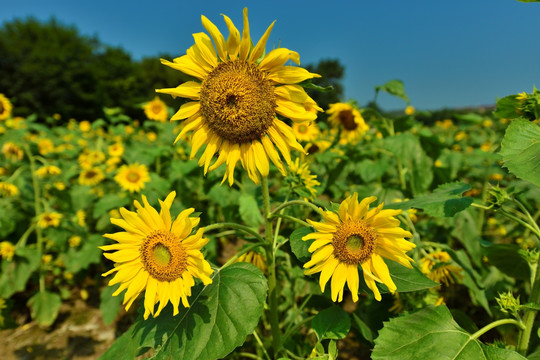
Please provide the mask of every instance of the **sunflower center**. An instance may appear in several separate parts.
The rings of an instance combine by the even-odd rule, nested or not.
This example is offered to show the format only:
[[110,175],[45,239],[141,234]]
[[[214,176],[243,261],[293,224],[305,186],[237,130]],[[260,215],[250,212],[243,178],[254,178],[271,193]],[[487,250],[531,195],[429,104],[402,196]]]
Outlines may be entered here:
[[153,105],[151,109],[154,114],[157,114],[161,112],[162,108],[163,107],[159,104],[154,104],[156,105]]
[[165,231],[159,230],[153,232],[144,239],[140,248],[141,258],[144,267],[153,278],[160,281],[173,281],[180,277],[186,269],[188,256],[180,241],[175,235]]
[[308,129],[309,128],[305,125],[299,125],[298,130],[298,132],[302,134],[306,134]]
[[130,182],[134,183],[139,181],[140,177],[141,176],[137,173],[132,171],[127,174],[127,180]]
[[95,177],[98,174],[95,171],[91,170],[90,170],[86,172],[86,177],[87,179],[91,179]]
[[351,131],[351,130],[355,130],[358,126],[358,125],[355,121],[354,116],[352,110],[344,110],[339,112],[339,120],[345,129]]
[[208,75],[202,83],[200,95],[201,113],[205,122],[212,131],[222,138],[236,144],[245,143],[260,139],[272,124],[275,116],[276,99],[272,83],[266,79],[264,73],[259,70],[256,64],[252,64],[242,60],[234,60],[220,63]]
[[376,234],[372,228],[366,225],[364,221],[358,221],[350,220],[350,221],[342,223],[335,232],[333,237],[334,255],[342,262],[348,264],[361,264],[370,258],[374,252],[376,247]]
[[4,112],[4,105],[2,101],[0,101],[0,114]]

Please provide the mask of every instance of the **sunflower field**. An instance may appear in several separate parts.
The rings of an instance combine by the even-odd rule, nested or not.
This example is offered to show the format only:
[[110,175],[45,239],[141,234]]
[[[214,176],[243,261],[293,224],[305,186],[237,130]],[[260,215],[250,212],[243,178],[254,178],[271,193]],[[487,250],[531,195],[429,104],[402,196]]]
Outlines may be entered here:
[[[46,359],[302,359],[540,359],[540,328],[535,316],[540,308],[540,127],[540,91],[534,88],[499,99],[493,108],[440,112],[418,111],[411,105],[402,82],[394,79],[375,88],[375,100],[364,106],[354,99],[321,107],[316,96],[334,89],[316,84],[321,75],[301,67],[299,53],[283,47],[266,49],[273,22],[259,40],[251,38],[246,8],[241,30],[224,14],[228,35],[204,16],[191,47],[174,59],[161,59],[162,65],[180,72],[189,79],[173,87],[156,89],[157,96],[141,105],[146,118],[137,120],[119,108],[104,108],[105,117],[91,120],[64,119],[59,115],[14,117],[17,103],[0,93],[0,328],[13,358]],[[75,353],[76,336],[59,348],[45,342],[20,340],[20,335],[40,328],[45,339],[78,312],[79,343],[87,341],[95,323],[109,337],[94,337],[89,353]],[[384,113],[375,102],[381,92],[403,100],[403,110]],[[165,105],[169,96],[182,100],[178,109]]]

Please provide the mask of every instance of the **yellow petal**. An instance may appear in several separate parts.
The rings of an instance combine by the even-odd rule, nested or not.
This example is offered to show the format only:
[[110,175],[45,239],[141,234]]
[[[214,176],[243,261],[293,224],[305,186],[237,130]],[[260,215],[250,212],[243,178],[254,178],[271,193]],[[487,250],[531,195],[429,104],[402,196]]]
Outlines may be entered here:
[[247,60],[249,52],[251,48],[252,42],[251,42],[249,25],[248,16],[248,12],[247,8],[243,8],[243,32],[239,50],[239,56],[241,60]]
[[279,114],[292,120],[296,122],[311,122],[317,118],[317,114],[313,112],[306,110],[304,104],[300,104],[287,100],[282,100],[278,98],[276,101],[276,105],[275,111]]
[[183,55],[183,56],[176,58],[171,62],[165,59],[160,59],[161,63],[172,68],[180,71],[186,74],[194,77],[202,81],[206,78],[208,72],[203,68],[188,55]]
[[255,161],[257,168],[263,177],[267,177],[269,173],[269,163],[267,155],[262,144],[257,140],[256,140],[252,142],[252,148],[254,153]]
[[204,126],[194,132],[192,139],[192,147],[190,155],[190,159],[193,159],[196,155],[201,146],[207,143],[208,143],[208,139],[210,134],[210,131]]
[[216,162],[209,167],[209,171],[213,171],[214,170],[220,166],[225,163],[225,162],[228,157],[229,149],[230,145],[228,140],[223,140],[223,141],[218,151],[219,153],[218,160],[217,158]]
[[308,79],[321,77],[320,75],[310,72],[303,68],[291,66],[283,66],[275,70],[270,72],[267,78],[272,81],[283,84],[296,84]]
[[286,140],[289,147],[294,149],[302,153],[307,154],[304,149],[297,141],[294,133],[292,130],[292,128],[283,122],[277,119],[274,119],[273,123]]
[[145,308],[144,319],[146,320],[150,314],[154,315],[154,306],[155,308],[157,290],[158,282],[155,278],[149,277],[146,288],[145,292],[144,307]]
[[230,59],[233,60],[237,59],[239,49],[240,41],[241,40],[239,31],[235,26],[231,19],[225,15],[222,14],[227,25],[229,32],[229,36],[227,40],[227,51]]
[[267,29],[254,48],[249,57],[249,61],[252,62],[256,61],[262,54],[264,52],[267,40],[275,23],[275,21],[271,23],[271,24]]
[[234,181],[234,172],[235,166],[237,162],[240,158],[240,147],[236,144],[231,144],[229,151],[229,157],[228,157],[226,162],[227,166],[227,170],[226,174],[228,178],[229,184],[231,186],[233,185]]
[[261,139],[263,147],[264,147],[266,152],[268,156],[272,162],[277,168],[283,176],[286,176],[286,171],[277,151],[276,151],[272,142],[267,136],[263,136]]
[[333,254],[335,248],[331,245],[327,245],[320,248],[315,251],[312,255],[312,256],[311,260],[304,264],[303,268],[308,268],[313,266],[324,261]]
[[199,114],[195,114],[195,115],[190,118],[190,119],[186,120],[182,129],[175,140],[174,144],[175,143],[183,137],[187,132],[192,131],[196,131],[200,129],[200,128],[203,124],[202,119]]
[[372,271],[375,275],[381,279],[383,283],[387,286],[390,292],[394,293],[397,289],[397,288],[390,275],[389,270],[382,257],[374,253],[371,258],[371,265]]
[[339,263],[339,260],[337,259],[333,256],[332,256],[328,258],[328,259],[325,263],[321,272],[319,283],[321,290],[321,292],[324,292],[325,287],[328,281],[332,276],[335,270]]
[[342,294],[343,290],[347,277],[347,265],[343,263],[339,263],[334,271],[331,282],[331,297],[334,302],[338,301],[338,294],[340,298],[339,301],[343,300],[342,299]]
[[292,60],[294,62],[299,65],[300,63],[299,55],[297,52],[284,48],[278,48],[269,52],[261,62],[260,67],[261,71],[271,71],[275,68],[283,66],[288,60]]
[[196,114],[200,111],[200,103],[199,101],[195,101],[193,102],[189,102],[182,104],[180,108],[171,119],[171,121],[186,119]]
[[359,298],[358,295],[359,285],[359,281],[358,266],[356,265],[347,265],[347,280],[348,286],[351,292],[353,300],[353,302],[357,302]]
[[169,94],[170,95],[177,96],[194,100],[200,100],[200,94],[201,84],[193,81],[188,81],[174,88],[156,89],[156,92],[161,93]]
[[208,19],[203,15],[201,15],[201,19],[202,23],[205,28],[209,33],[213,40],[219,56],[223,61],[227,60],[225,49],[225,41],[223,36],[217,27]]
[[196,33],[192,35],[194,36],[195,44],[201,56],[208,65],[212,68],[216,67],[218,63],[215,50],[209,37],[204,33]]

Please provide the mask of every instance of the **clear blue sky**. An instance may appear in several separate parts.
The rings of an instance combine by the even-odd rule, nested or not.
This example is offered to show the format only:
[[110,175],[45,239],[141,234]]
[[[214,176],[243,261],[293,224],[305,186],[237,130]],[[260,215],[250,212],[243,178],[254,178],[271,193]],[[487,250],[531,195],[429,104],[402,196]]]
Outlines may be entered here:
[[[363,105],[374,97],[374,87],[394,78],[402,80],[413,105],[419,109],[433,109],[494,104],[497,98],[523,91],[531,92],[533,85],[540,87],[540,50],[538,32],[540,13],[540,3],[522,3],[515,0],[396,0],[318,1],[282,0],[266,1],[212,0],[184,1],[56,0],[0,0],[0,23],[29,16],[44,20],[54,16],[64,24],[76,26],[82,34],[95,35],[105,44],[120,46],[132,54],[135,59],[165,53],[181,56],[193,42],[191,33],[205,31],[200,22],[200,15],[204,14],[219,27],[226,37],[228,33],[220,13],[228,15],[241,30],[242,24],[242,8],[248,6],[252,38],[256,41],[273,20],[277,20],[266,48],[277,44],[299,52],[302,64],[315,63],[323,58],[338,58],[345,66],[345,100],[353,98]],[[383,95],[378,98],[385,109],[399,109],[405,106],[404,101]]]

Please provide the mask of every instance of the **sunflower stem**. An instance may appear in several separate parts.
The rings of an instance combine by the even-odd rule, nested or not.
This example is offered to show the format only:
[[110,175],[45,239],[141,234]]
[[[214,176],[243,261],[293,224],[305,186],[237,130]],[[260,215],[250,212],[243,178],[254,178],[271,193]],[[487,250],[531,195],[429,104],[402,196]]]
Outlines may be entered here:
[[271,218],[278,218],[278,222],[282,219],[287,219],[295,222],[303,226],[307,227],[311,226],[310,224],[300,219],[296,218],[292,216],[279,213],[280,214],[277,214],[271,215]]
[[[32,179],[32,183],[34,192],[34,208],[36,220],[40,216],[42,212],[41,207],[41,200],[39,184],[35,171],[36,170],[35,159],[31,152],[29,145],[25,144],[24,148],[30,163],[30,171]],[[42,232],[40,226],[35,226],[37,241],[37,249],[41,255],[42,254],[43,240]],[[44,293],[45,289],[45,280],[43,274],[40,268],[39,275],[39,291]],[[26,239],[23,241],[26,242]],[[39,263],[42,264],[42,262]]]
[[271,327],[273,354],[274,358],[277,358],[277,354],[280,348],[281,335],[279,325],[278,303],[277,290],[277,282],[275,260],[275,246],[273,234],[271,213],[270,208],[270,200],[268,182],[267,178],[263,176],[261,182],[263,201],[263,207],[265,223],[265,235],[267,243],[271,246],[266,246],[266,254],[268,269],[268,280],[269,294],[268,298],[269,314],[269,318]]
[[217,229],[227,228],[231,228],[237,230],[242,231],[251,235],[258,239],[260,241],[264,242],[265,238],[261,237],[256,231],[251,228],[250,227],[235,223],[223,222],[225,223],[217,223],[210,225],[207,226],[203,228],[205,232]]
[[521,329],[525,328],[524,327],[523,323],[520,321],[513,319],[502,319],[495,321],[485,326],[481,329],[471,335],[471,339],[475,340],[477,339],[485,333],[490,330],[498,326],[508,324],[513,324],[517,326]]
[[[532,309],[528,309],[530,310],[526,310],[523,317],[524,329],[520,332],[516,348],[517,351],[524,356],[526,355],[529,346],[529,342],[533,327],[535,318],[537,311]],[[538,266],[538,262],[531,265],[531,269],[534,276],[531,283],[532,287],[531,293],[528,301],[535,304],[540,302],[540,266]]]
[[309,207],[314,210],[320,214],[322,214],[322,210],[317,206],[309,202],[301,200],[292,200],[284,203],[279,206],[271,212],[269,213],[269,217],[271,217],[275,216],[278,212],[286,207],[293,205],[300,205]]

